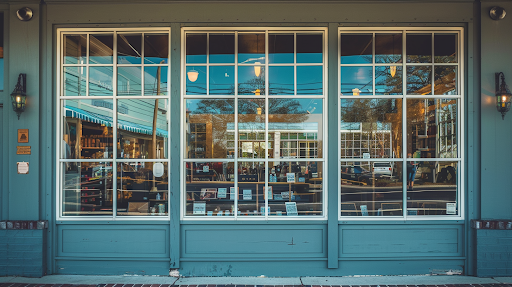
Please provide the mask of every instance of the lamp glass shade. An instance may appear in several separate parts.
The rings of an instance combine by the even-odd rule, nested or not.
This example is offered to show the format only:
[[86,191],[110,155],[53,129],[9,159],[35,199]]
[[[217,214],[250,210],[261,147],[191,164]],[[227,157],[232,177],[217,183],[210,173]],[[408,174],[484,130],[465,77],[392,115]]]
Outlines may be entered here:
[[258,62],[255,62],[256,65],[254,67],[254,72],[256,77],[259,77],[261,73],[261,66],[258,66],[262,63]]
[[197,71],[193,70],[192,70],[188,72],[187,71],[187,76],[189,80],[189,81],[193,82],[197,81],[199,73]]
[[11,95],[11,100],[12,106],[14,111],[19,114],[25,110],[26,104],[26,94],[13,92]]

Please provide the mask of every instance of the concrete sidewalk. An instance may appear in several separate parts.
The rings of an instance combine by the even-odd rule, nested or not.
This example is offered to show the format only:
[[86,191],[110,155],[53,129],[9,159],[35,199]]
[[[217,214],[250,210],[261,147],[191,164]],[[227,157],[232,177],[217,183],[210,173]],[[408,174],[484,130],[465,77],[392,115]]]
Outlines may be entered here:
[[416,286],[420,285],[439,286],[478,286],[503,286],[512,287],[512,277],[480,278],[476,277],[453,275],[449,276],[443,275],[427,276],[371,276],[349,277],[304,277],[282,278],[242,277],[194,277],[182,278],[158,276],[101,276],[79,275],[51,275],[40,278],[10,277],[0,277],[0,287],[21,287],[25,286],[52,287],[67,287],[71,285],[108,287],[165,287],[169,286],[214,287],[278,286],[282,287],[301,286],[378,286]]

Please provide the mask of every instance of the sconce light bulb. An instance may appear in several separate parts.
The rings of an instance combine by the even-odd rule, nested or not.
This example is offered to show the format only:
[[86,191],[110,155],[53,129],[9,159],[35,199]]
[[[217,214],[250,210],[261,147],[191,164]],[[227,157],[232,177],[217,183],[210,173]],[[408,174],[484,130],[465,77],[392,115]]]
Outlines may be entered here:
[[16,102],[19,103],[21,102],[21,99],[18,95],[16,98]]

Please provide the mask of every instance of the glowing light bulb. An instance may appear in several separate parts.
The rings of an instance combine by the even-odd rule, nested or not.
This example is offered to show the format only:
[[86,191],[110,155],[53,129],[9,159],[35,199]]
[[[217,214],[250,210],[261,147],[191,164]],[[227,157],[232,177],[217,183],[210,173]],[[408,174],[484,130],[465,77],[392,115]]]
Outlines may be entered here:
[[256,65],[254,67],[254,72],[256,77],[259,77],[261,73],[261,66],[258,66],[262,63],[258,62],[255,62]]
[[391,77],[394,77],[396,73],[397,67],[395,66],[390,66],[390,71]]

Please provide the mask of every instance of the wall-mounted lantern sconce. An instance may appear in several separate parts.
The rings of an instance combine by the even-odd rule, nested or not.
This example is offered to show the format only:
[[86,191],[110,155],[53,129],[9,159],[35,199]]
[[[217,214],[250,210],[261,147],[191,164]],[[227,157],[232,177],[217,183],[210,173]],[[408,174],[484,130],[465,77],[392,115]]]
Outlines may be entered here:
[[[510,110],[512,95],[509,90],[504,78],[504,74],[501,72],[495,74],[495,87],[496,91],[495,93],[497,110],[502,114],[502,119],[504,119],[505,114]],[[500,82],[500,75],[501,77],[501,85]]]
[[504,19],[506,15],[506,10],[505,12],[504,8],[497,6],[495,6],[491,8],[489,12],[490,18],[494,20],[500,20]]
[[26,104],[26,74],[20,73],[22,74],[19,74],[18,80],[14,90],[11,94],[11,100],[13,109],[17,114],[19,119],[21,113],[25,110]]

